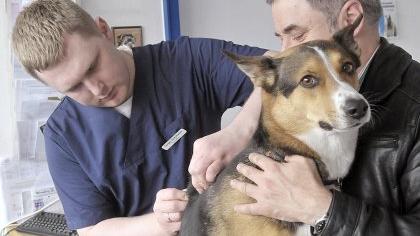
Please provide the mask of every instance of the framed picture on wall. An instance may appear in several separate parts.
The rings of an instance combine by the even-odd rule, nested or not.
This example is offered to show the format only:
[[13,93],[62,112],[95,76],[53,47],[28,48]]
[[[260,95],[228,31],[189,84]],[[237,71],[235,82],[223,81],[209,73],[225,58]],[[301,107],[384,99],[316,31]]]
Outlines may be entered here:
[[143,39],[142,38],[142,27],[140,26],[121,26],[117,27],[112,27],[112,29],[114,41],[115,46],[119,46],[124,45],[131,47],[135,47],[142,46]]

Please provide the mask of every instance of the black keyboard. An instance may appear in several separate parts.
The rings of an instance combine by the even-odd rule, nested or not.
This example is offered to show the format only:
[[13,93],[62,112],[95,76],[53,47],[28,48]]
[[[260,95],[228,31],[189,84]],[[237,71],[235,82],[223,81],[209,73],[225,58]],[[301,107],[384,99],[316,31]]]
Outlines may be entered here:
[[66,221],[64,215],[62,214],[47,212],[41,212],[30,218],[24,222],[19,225],[16,229],[17,231],[39,235],[62,236],[78,236],[77,231],[68,229]]

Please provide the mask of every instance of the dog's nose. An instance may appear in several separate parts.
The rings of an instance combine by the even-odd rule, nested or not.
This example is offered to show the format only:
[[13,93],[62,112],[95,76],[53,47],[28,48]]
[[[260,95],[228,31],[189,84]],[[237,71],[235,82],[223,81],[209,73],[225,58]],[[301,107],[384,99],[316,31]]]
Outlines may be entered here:
[[355,119],[359,119],[363,118],[366,114],[368,109],[368,104],[362,99],[357,99],[351,98],[353,99],[349,99],[346,101],[343,109],[344,109],[345,114]]

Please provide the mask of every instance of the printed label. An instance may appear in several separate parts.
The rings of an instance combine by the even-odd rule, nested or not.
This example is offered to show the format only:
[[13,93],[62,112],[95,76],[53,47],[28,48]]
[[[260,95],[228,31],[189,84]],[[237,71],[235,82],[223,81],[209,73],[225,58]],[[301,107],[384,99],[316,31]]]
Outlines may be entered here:
[[167,150],[169,150],[178,140],[184,136],[187,132],[185,129],[181,129],[175,133],[162,147],[162,149]]

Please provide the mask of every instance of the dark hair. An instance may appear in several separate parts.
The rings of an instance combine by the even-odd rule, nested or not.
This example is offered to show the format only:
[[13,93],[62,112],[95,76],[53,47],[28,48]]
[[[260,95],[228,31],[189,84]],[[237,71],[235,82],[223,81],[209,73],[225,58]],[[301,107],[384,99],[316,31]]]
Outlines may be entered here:
[[[313,8],[318,10],[325,15],[330,26],[330,28],[335,29],[337,26],[337,19],[341,9],[348,0],[306,0]],[[373,25],[377,24],[379,20],[383,13],[383,11],[379,0],[359,0],[362,6],[364,11],[364,15],[367,20],[369,24]],[[275,0],[265,0],[269,5],[273,4]]]

